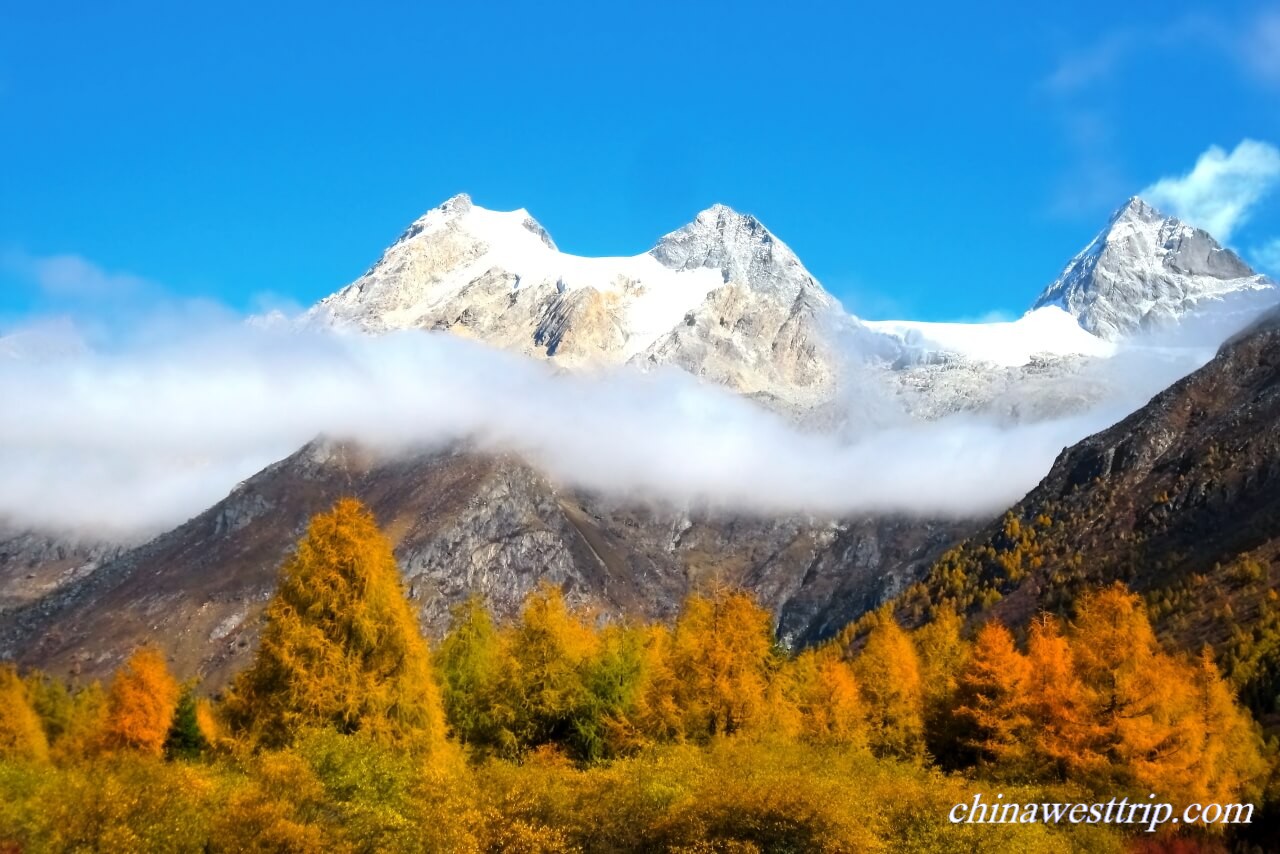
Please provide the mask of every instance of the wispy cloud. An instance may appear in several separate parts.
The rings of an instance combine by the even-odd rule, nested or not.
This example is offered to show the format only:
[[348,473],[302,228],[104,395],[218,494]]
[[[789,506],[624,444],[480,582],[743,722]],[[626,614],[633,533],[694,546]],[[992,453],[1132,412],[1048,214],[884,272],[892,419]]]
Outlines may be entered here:
[[1098,81],[1108,79],[1124,58],[1135,50],[1140,43],[1139,33],[1131,30],[1117,30],[1104,35],[1097,41],[1063,54],[1054,69],[1044,81],[1045,88],[1057,94],[1066,94],[1080,90]]
[[136,297],[143,292],[157,289],[154,284],[143,277],[120,271],[110,271],[76,254],[63,254],[48,256],[37,256],[16,249],[5,252],[0,260],[11,273],[25,280],[45,295],[50,297],[98,300]]
[[1185,15],[1161,24],[1105,30],[1093,40],[1076,44],[1059,54],[1056,64],[1042,82],[1045,89],[1059,96],[1068,96],[1108,82],[1129,62],[1149,53],[1170,50],[1193,51],[1202,57],[1209,55],[1224,59],[1245,75],[1263,84],[1280,84],[1280,8],[1267,8],[1248,16],[1235,18],[1201,13]]
[[1208,231],[1223,242],[1229,241],[1236,229],[1247,221],[1254,208],[1280,183],[1280,150],[1268,143],[1245,139],[1229,153],[1217,145],[1212,146],[1199,157],[1191,170],[1183,175],[1163,178],[1143,190],[1140,195],[1154,206]]
[[1258,268],[1271,276],[1280,277],[1280,238],[1275,238],[1253,250],[1251,256]]
[[1189,62],[1224,61],[1249,80],[1266,86],[1280,85],[1280,10],[1273,7],[1243,17],[1198,12],[1140,27],[1103,28],[1094,38],[1077,40],[1058,54],[1056,61],[1040,82],[1040,91],[1048,96],[1050,108],[1062,125],[1062,140],[1072,160],[1054,192],[1051,210],[1063,216],[1092,215],[1115,206],[1120,199],[1133,191],[1110,139],[1111,125],[1097,98],[1129,67],[1158,55]]
[[1272,9],[1260,12],[1240,36],[1236,53],[1245,69],[1253,74],[1259,81],[1270,84],[1280,85],[1280,9]]

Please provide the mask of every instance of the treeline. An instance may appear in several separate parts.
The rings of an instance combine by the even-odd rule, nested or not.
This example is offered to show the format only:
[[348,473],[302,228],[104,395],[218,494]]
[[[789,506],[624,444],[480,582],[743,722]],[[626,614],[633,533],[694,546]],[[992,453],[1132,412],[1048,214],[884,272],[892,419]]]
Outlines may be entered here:
[[570,608],[558,590],[545,586],[528,596],[518,620],[499,626],[477,598],[458,607],[449,632],[432,655],[401,588],[391,548],[363,506],[348,500],[316,518],[281,572],[254,661],[215,702],[176,682],[157,651],[142,649],[125,661],[105,690],[93,684],[73,691],[57,680],[0,669],[0,850],[100,850],[707,851],[1060,849],[1121,850],[1125,839],[1114,827],[961,827],[948,824],[949,806],[995,787],[1026,800],[1132,795],[1182,802],[1257,800],[1267,768],[1260,736],[1207,655],[1193,661],[1167,654],[1157,644],[1140,601],[1119,586],[1090,592],[1069,627],[1047,617],[1035,622],[1023,650],[1004,627],[990,623],[970,638],[953,612],[908,633],[885,611],[864,621],[858,641],[791,653],[774,643],[770,615],[743,592],[717,588],[689,598],[675,624],[617,623]]
[[857,749],[882,757],[977,771],[993,781],[1072,782],[1101,791],[1154,791],[1183,802],[1229,799],[1249,791],[1267,770],[1257,726],[1239,706],[1208,653],[1192,661],[1160,651],[1139,598],[1116,586],[1085,595],[1072,626],[1045,615],[1033,624],[1024,652],[1004,626],[991,622],[966,641],[961,620],[950,612],[909,634],[886,614],[879,614],[854,655],[833,644],[791,655],[773,644],[770,615],[742,592],[724,591],[690,597],[675,625],[603,626],[571,613],[557,591],[545,588],[532,595],[518,621],[499,630],[477,600],[460,609],[438,655],[448,721],[459,740],[475,749],[512,758],[544,745],[554,745],[580,761],[620,756],[660,743],[706,744],[720,736],[741,734]]

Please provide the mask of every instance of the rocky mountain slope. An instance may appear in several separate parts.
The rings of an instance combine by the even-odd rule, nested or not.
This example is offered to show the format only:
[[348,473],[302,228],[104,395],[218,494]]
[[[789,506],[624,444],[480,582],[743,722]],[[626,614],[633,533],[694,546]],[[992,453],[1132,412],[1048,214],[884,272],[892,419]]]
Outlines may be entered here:
[[562,587],[573,601],[607,615],[670,616],[694,586],[715,581],[750,587],[779,615],[778,636],[794,644],[825,636],[917,578],[940,551],[968,530],[963,523],[890,518],[839,520],[800,517],[761,519],[618,504],[601,497],[564,490],[518,460],[454,450],[386,458],[348,444],[318,441],[239,486],[229,497],[199,517],[0,620],[0,654],[45,669],[91,677],[107,673],[137,644],[148,641],[162,645],[182,675],[202,674],[212,689],[238,668],[256,638],[259,614],[275,583],[278,566],[312,515],[348,494],[366,500],[392,538],[410,595],[430,635],[446,628],[449,609],[474,591],[484,594],[499,614],[512,615],[528,590],[545,581]]
[[88,537],[0,525],[0,615],[38,600],[90,574],[128,550],[129,546],[125,543]]
[[1206,642],[1216,649],[1227,672],[1267,713],[1273,711],[1280,682],[1280,610],[1274,592],[1280,585],[1280,312],[1277,308],[1224,345],[1209,364],[1165,390],[1128,418],[1064,451],[1042,483],[1005,517],[991,523],[983,533],[946,554],[931,571],[928,580],[903,597],[902,608],[909,618],[920,620],[929,606],[948,600],[967,611],[997,616],[1013,625],[1023,625],[1040,609],[1068,612],[1078,593],[1087,586],[1119,580],[1146,594],[1158,628],[1168,641],[1194,653]]
[[1078,254],[1034,303],[1033,309],[1056,305],[1075,315],[1084,329],[1104,339],[1114,340],[1141,330],[1159,329],[1215,302],[1246,298],[1246,305],[1257,305],[1247,297],[1274,289],[1274,283],[1250,269],[1234,252],[1221,246],[1211,235],[1156,210],[1136,196],[1115,213],[1105,228]]

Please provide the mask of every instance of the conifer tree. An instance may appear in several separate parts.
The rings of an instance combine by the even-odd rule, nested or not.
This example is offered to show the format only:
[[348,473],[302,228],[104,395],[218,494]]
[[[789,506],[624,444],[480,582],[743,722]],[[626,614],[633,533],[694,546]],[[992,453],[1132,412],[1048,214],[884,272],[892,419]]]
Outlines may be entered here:
[[600,630],[597,654],[588,662],[584,676],[588,694],[588,706],[575,722],[574,742],[578,745],[579,754],[588,759],[611,757],[632,751],[641,745],[641,737],[633,720],[643,682],[645,661],[644,649],[646,634],[641,628],[623,624],[612,624]]
[[368,509],[355,499],[343,499],[329,512],[315,516],[293,554],[284,562],[277,591],[267,607],[259,648],[252,664],[237,677],[229,692],[226,709],[231,724],[265,746],[288,744],[302,727],[333,728],[343,733],[362,732],[390,742],[429,748],[443,738],[443,712],[430,664],[427,645],[405,596],[392,550]]
[[48,742],[50,746],[67,732],[75,713],[75,696],[63,681],[46,676],[34,671],[24,679],[27,699],[40,720]]
[[160,652],[150,647],[143,647],[134,652],[116,672],[108,689],[103,736],[104,747],[115,750],[130,750],[160,756],[171,725],[181,690]]
[[508,645],[510,657],[505,668],[502,692],[505,696],[504,704],[515,711],[510,725],[520,746],[534,746],[552,742],[569,743],[591,704],[584,673],[599,649],[599,640],[593,628],[570,611],[559,589],[545,583],[527,598],[519,620],[511,633]]
[[1092,694],[1078,674],[1070,645],[1055,617],[1045,615],[1033,621],[1029,632],[1027,656],[1030,668],[1027,684],[1028,712],[1032,722],[1033,749],[1039,767],[1034,776],[1060,780],[1085,780],[1096,774],[1105,762],[1099,750],[1103,731],[1094,716],[1095,703]]
[[12,759],[42,761],[48,757],[48,742],[39,718],[29,702],[27,687],[11,666],[0,666],[0,759]]
[[632,719],[638,731],[643,737],[653,741],[678,741],[684,738],[684,717],[676,696],[680,690],[672,664],[673,639],[671,630],[661,624],[654,624],[645,628],[642,638],[640,680],[636,705],[632,713]]
[[187,685],[182,689],[164,745],[164,751],[167,758],[177,758],[190,759],[198,756],[209,748],[209,743],[202,729],[198,715],[198,702],[193,686]]
[[805,740],[819,744],[866,747],[866,711],[852,667],[840,654],[836,646],[828,646],[803,652],[787,664],[786,675],[785,699],[796,712],[798,735]]
[[1197,723],[1203,735],[1203,746],[1196,756],[1195,773],[1195,796],[1202,801],[1225,801],[1236,798],[1256,787],[1268,769],[1257,727],[1237,702],[1230,687],[1222,677],[1209,649],[1205,647],[1195,667],[1194,679],[1198,702]]
[[872,749],[879,755],[916,759],[922,758],[924,751],[923,728],[923,695],[918,657],[910,638],[901,628],[888,609],[877,615],[864,647],[855,662],[855,672],[868,710],[869,740]]
[[1072,653],[1083,681],[1093,695],[1095,720],[1101,730],[1100,748],[1116,777],[1142,785],[1159,782],[1166,791],[1186,782],[1186,766],[1196,747],[1186,739],[1195,733],[1183,725],[1194,711],[1194,692],[1175,663],[1161,653],[1140,599],[1118,583],[1083,595],[1077,605],[1077,617],[1071,639]]
[[969,660],[958,681],[956,715],[970,724],[968,742],[982,762],[1005,777],[1018,777],[1027,771],[1031,736],[1027,689],[1029,666],[1027,660],[1016,648],[1011,633],[999,622],[989,622],[978,631]]
[[731,734],[759,725],[765,717],[770,679],[775,660],[770,614],[745,593],[717,590],[707,596],[693,595],[687,599],[672,635],[668,661],[673,679],[674,703],[680,710],[684,737],[696,740]]
[[959,760],[964,750],[961,746],[957,720],[953,713],[959,674],[967,663],[970,652],[969,644],[962,637],[963,620],[953,608],[944,608],[937,612],[930,621],[912,634],[919,658],[924,711],[925,740],[930,754],[939,760],[952,764]]
[[462,743],[483,748],[495,748],[509,753],[515,749],[514,736],[508,728],[513,710],[501,705],[500,682],[509,665],[507,651],[487,609],[479,596],[472,596],[453,609],[450,629],[438,647],[436,657],[442,679],[442,698],[449,726]]
[[1198,667],[1160,651],[1140,598],[1119,584],[1085,595],[1077,606],[1078,618],[1069,643],[1086,685],[1094,694],[1094,715],[1103,735],[1101,743],[1112,772],[1120,781],[1166,792],[1169,797],[1186,801],[1235,798],[1259,769],[1259,741],[1211,661],[1202,658]]
[[[103,740],[108,703],[107,695],[100,683],[95,681],[72,693],[68,690],[69,705],[63,707],[62,700],[57,701],[60,708],[57,718],[56,733],[50,739],[50,755],[56,761],[79,759],[104,747]],[[46,731],[51,733],[51,729],[46,723]]]

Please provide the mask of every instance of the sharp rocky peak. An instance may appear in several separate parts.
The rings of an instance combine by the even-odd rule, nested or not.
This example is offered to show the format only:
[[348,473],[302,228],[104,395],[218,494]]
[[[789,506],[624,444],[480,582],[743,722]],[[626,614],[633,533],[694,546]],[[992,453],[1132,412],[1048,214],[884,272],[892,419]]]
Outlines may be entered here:
[[725,283],[734,283],[792,298],[806,288],[819,293],[825,293],[790,248],[769,231],[756,217],[738,212],[724,204],[715,204],[699,213],[691,223],[664,236],[649,253],[661,263],[672,270],[715,269],[721,270]]
[[1071,260],[1057,279],[1039,296],[1032,308],[1056,304],[1074,315],[1085,329],[1106,339],[1118,339],[1140,330],[1166,326],[1199,309],[1204,302],[1272,288],[1272,283],[1249,268],[1233,251],[1220,245],[1211,235],[1157,209],[1135,195],[1114,213],[1103,230]]
[[1167,217],[1140,197],[1133,196],[1113,214],[1109,224],[1113,225],[1119,221],[1127,219],[1150,223],[1177,218]]

